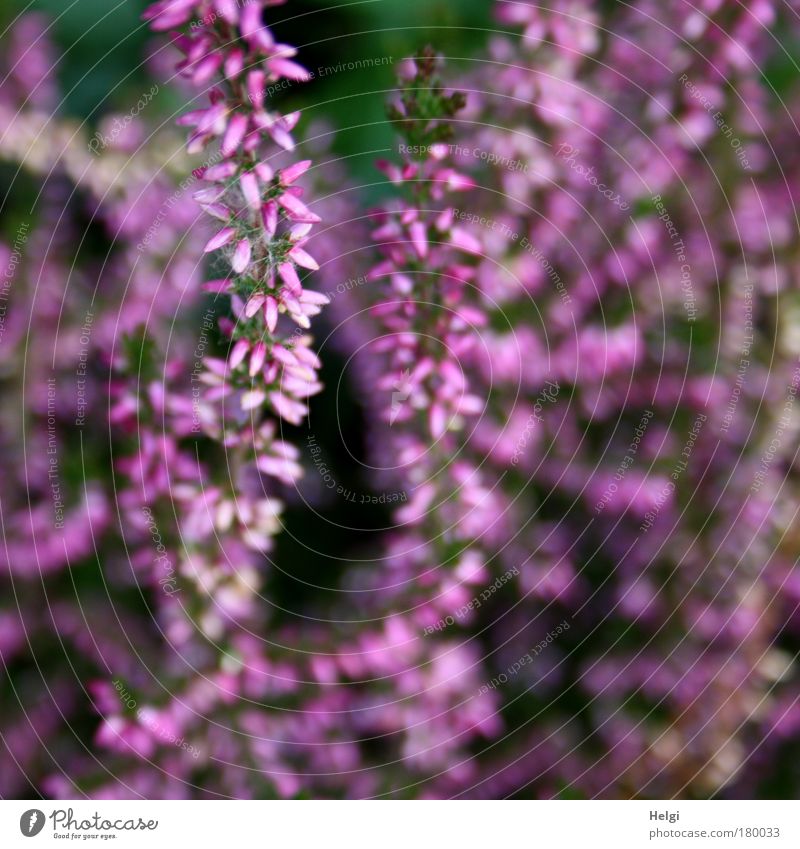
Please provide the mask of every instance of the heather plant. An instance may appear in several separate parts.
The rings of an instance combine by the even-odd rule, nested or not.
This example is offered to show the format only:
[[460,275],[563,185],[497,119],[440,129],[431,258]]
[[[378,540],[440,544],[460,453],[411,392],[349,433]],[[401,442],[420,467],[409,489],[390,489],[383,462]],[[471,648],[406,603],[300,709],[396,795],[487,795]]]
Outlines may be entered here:
[[[797,3],[641,0],[628,4],[498,2],[487,47],[466,67],[427,48],[403,62],[387,107],[392,148],[376,162],[382,181],[359,187],[347,157],[337,157],[337,128],[293,109],[314,77],[278,37],[296,9],[273,0],[161,0],[147,7],[143,22],[159,39],[146,66],[160,77],[128,115],[106,115],[95,133],[61,114],[53,48],[38,15],[20,17],[0,63],[0,158],[17,172],[5,201],[0,287],[0,350],[3,356],[0,438],[9,463],[0,483],[3,684],[0,795],[109,798],[766,797],[790,785],[798,719],[795,453],[800,350],[796,338],[796,75],[774,72],[797,33]],[[178,98],[181,142],[164,96]]]
[[[465,355],[462,368],[482,374],[486,412],[469,436],[520,517],[503,553],[519,566],[518,599],[478,622],[490,664],[503,669],[565,613],[574,626],[503,691],[503,712],[518,719],[486,782],[468,788],[475,795],[522,791],[548,796],[563,788],[590,796],[756,793],[750,765],[769,741],[792,733],[797,694],[793,658],[796,637],[790,556],[782,542],[794,521],[781,506],[793,459],[772,454],[793,415],[797,364],[779,317],[792,298],[781,282],[797,251],[794,191],[782,176],[794,167],[790,157],[774,158],[776,139],[794,129],[787,110],[759,78],[759,65],[775,44],[764,24],[794,23],[783,4],[759,4],[759,15],[736,4],[712,4],[683,23],[680,3],[621,6],[600,18],[589,6],[577,13],[517,3],[498,3],[499,19],[526,27],[521,39],[496,38],[490,48],[495,65],[473,77],[459,159],[483,166],[474,175],[481,194],[462,210],[486,255],[475,277],[488,313],[482,356]],[[560,387],[552,405],[543,403],[547,380]]]

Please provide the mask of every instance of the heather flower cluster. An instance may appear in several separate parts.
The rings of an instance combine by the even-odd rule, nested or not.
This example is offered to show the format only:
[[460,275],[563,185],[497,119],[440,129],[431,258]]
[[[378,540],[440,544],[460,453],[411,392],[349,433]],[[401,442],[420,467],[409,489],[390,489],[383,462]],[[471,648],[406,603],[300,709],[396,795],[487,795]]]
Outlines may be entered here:
[[[797,200],[797,78],[785,70],[800,11],[795,0],[640,0],[625,2],[496,0],[495,22],[474,62],[441,59],[431,47],[402,62],[386,114],[396,138],[364,188],[338,147],[337,127],[275,104],[300,101],[316,79],[280,39],[282,0],[158,0],[143,15],[157,42],[147,67],[160,70],[177,50],[176,80],[159,79],[143,107],[104,116],[95,129],[64,116],[47,20],[27,13],[10,28],[0,60],[0,158],[11,174],[0,226],[0,443],[8,463],[0,484],[0,659],[0,795],[66,798],[746,798],[795,793],[793,756],[800,731],[796,443],[800,381]],[[183,99],[177,120],[163,112],[171,95]]]
[[207,88],[209,105],[183,115],[177,123],[192,128],[186,148],[190,154],[202,153],[212,141],[219,143],[219,160],[199,170],[199,176],[210,185],[194,195],[206,213],[223,225],[206,243],[205,252],[221,252],[230,267],[224,277],[206,283],[206,290],[231,295],[233,318],[222,327],[233,343],[226,362],[209,358],[206,362],[206,382],[212,387],[207,396],[212,401],[235,392],[244,411],[268,405],[285,420],[298,425],[307,412],[306,399],[322,389],[316,374],[320,364],[310,345],[310,337],[278,331],[279,317],[285,313],[298,328],[309,329],[311,320],[328,301],[327,297],[303,286],[297,269],[318,269],[315,259],[304,249],[313,224],[321,220],[302,201],[303,190],[295,182],[312,164],[306,159],[277,170],[268,165],[270,143],[290,151],[295,147],[290,133],[301,116],[297,112],[282,116],[265,108],[265,88],[280,79],[305,80],[309,74],[291,58],[297,51],[276,42],[262,20],[263,9],[275,3],[249,2],[240,7],[234,2],[164,2],[153,4],[144,15],[156,31],[194,24],[174,40],[185,58],[177,67],[195,86]]

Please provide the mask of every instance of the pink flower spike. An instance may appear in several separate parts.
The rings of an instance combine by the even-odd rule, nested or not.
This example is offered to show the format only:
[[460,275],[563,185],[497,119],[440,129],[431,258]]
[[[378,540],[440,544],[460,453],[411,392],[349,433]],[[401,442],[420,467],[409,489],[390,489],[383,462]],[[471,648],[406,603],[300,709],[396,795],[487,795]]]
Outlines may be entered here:
[[297,345],[294,350],[294,353],[298,361],[310,366],[314,369],[318,370],[322,366],[321,362],[315,353],[310,349],[301,345]]
[[240,339],[235,343],[230,352],[229,357],[229,365],[232,370],[236,369],[243,361],[250,349],[250,343],[245,339]]
[[213,237],[209,240],[204,249],[204,253],[208,253],[214,251],[226,245],[232,241],[236,234],[236,229],[232,227],[227,227],[220,231]]
[[292,183],[308,170],[311,164],[311,160],[303,160],[292,165],[280,171],[280,180],[283,185],[289,185]]
[[267,348],[263,341],[259,341],[254,347],[250,358],[249,373],[252,378],[262,369],[266,358]]
[[233,156],[237,151],[242,141],[247,130],[248,120],[246,116],[241,114],[234,114],[230,119],[220,147],[223,156],[228,157]]

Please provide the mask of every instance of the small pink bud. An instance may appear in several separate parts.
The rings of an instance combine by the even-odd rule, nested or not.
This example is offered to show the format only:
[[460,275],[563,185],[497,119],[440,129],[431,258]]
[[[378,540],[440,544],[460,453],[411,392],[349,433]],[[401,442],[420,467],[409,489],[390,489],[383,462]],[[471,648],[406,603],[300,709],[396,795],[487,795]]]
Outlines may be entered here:
[[290,290],[299,294],[302,290],[302,286],[294,266],[292,263],[283,263],[278,266],[278,272],[281,278]]
[[246,116],[241,114],[234,114],[230,119],[220,147],[223,156],[229,157],[234,155],[237,151],[242,141],[247,130],[248,120]]
[[245,339],[239,339],[234,345],[231,350],[229,357],[229,365],[232,370],[237,368],[242,363],[250,348],[249,342]]
[[225,60],[224,67],[224,71],[227,78],[232,79],[236,78],[242,71],[244,67],[244,54],[242,50],[238,48],[233,48],[228,54]]
[[293,220],[314,223],[321,221],[319,217],[310,211],[299,199],[290,193],[286,192],[277,199],[280,205],[284,207],[289,215]]
[[318,270],[319,266],[315,259],[297,245],[288,254],[295,263],[300,266],[312,270]]
[[270,333],[274,332],[278,319],[279,312],[278,309],[278,302],[271,296],[267,296],[265,300],[264,308],[265,322]]
[[213,237],[209,240],[204,249],[205,254],[218,249],[226,245],[232,241],[235,236],[236,232],[235,228],[231,227],[227,227],[220,231]]
[[420,258],[425,258],[428,253],[428,243],[425,225],[421,222],[417,221],[410,225],[409,230],[412,242],[416,251]]
[[240,184],[242,192],[249,207],[253,210],[258,210],[261,205],[261,193],[256,175],[252,172],[248,171],[243,173],[240,177]]
[[249,240],[242,238],[237,244],[232,260],[232,269],[238,273],[242,273],[249,265],[251,258],[251,248]]
[[277,206],[274,201],[270,201],[262,206],[262,218],[265,231],[270,239],[275,233],[277,228],[278,218]]
[[280,180],[285,185],[290,185],[304,173],[311,166],[311,160],[303,160],[292,165],[280,171]]
[[267,350],[265,343],[263,341],[259,341],[253,349],[250,359],[249,373],[252,378],[254,376],[260,371],[264,364],[266,358]]
[[246,303],[244,313],[247,318],[250,318],[256,314],[263,305],[266,299],[265,293],[259,292],[251,296]]

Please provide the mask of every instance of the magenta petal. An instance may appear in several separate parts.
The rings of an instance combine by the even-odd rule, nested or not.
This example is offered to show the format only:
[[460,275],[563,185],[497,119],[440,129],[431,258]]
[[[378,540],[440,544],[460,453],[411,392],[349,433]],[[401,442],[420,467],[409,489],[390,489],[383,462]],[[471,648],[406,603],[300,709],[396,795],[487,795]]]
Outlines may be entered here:
[[263,71],[255,70],[249,73],[247,79],[247,85],[248,95],[253,106],[260,110],[263,107],[265,94],[265,75]]
[[266,297],[263,292],[258,292],[249,298],[245,307],[244,313],[247,318],[250,318],[256,314],[265,302]]
[[209,240],[204,249],[205,253],[211,252],[220,248],[231,242],[235,236],[236,232],[235,228],[229,227],[220,231],[213,237]]
[[311,164],[311,160],[303,160],[292,165],[284,169],[280,172],[280,180],[285,185],[289,185],[292,183],[308,170]]
[[267,296],[264,304],[265,320],[268,330],[273,333],[277,324],[279,312],[278,311],[278,302],[271,296]]
[[460,249],[470,253],[480,255],[483,251],[482,246],[476,238],[462,228],[455,227],[451,230],[450,237],[451,244]]
[[302,290],[302,286],[294,266],[292,263],[282,263],[278,268],[278,273],[286,285],[290,290],[299,294]]
[[277,229],[278,217],[277,206],[274,201],[270,201],[262,206],[262,218],[265,231],[270,238],[273,236]]
[[313,213],[295,196],[287,192],[279,197],[278,201],[284,208],[293,220],[314,223],[321,221],[319,217]]
[[247,130],[248,121],[247,117],[241,114],[236,114],[230,118],[221,146],[221,151],[224,156],[228,157],[236,153],[242,141]]
[[313,270],[318,270],[319,266],[315,259],[302,249],[296,246],[289,253],[289,255],[294,262],[301,267]]
[[273,74],[279,77],[284,77],[293,80],[303,82],[307,81],[311,79],[311,74],[303,67],[297,63],[287,59],[279,57],[274,57],[268,60],[268,65]]
[[248,171],[242,174],[240,178],[240,184],[242,192],[249,207],[253,210],[258,210],[261,205],[261,196],[258,179],[253,172]]
[[444,435],[447,425],[445,408],[438,404],[433,404],[429,413],[429,424],[432,435],[434,439],[439,439]]
[[428,243],[425,225],[421,222],[416,221],[410,225],[409,230],[412,242],[416,251],[420,258],[426,258],[428,251]]
[[232,79],[237,78],[244,68],[244,54],[242,50],[238,48],[234,48],[229,52],[224,64],[224,71],[227,78]]
[[232,268],[238,273],[242,273],[249,265],[251,257],[251,248],[249,240],[242,238],[237,244],[232,260]]
[[209,81],[215,75],[222,65],[223,59],[222,54],[216,53],[207,57],[197,65],[192,76],[192,80],[195,85],[201,85]]
[[265,343],[263,341],[259,341],[253,349],[250,359],[249,373],[252,378],[254,376],[260,371],[264,364],[266,358],[267,350]]
[[254,409],[262,404],[266,399],[266,393],[260,389],[252,390],[243,394],[241,400],[241,406],[243,410],[248,411]]
[[239,366],[244,359],[250,348],[249,342],[245,339],[239,339],[234,345],[231,350],[229,357],[229,365],[232,370]]

